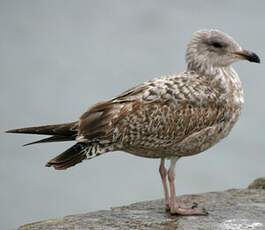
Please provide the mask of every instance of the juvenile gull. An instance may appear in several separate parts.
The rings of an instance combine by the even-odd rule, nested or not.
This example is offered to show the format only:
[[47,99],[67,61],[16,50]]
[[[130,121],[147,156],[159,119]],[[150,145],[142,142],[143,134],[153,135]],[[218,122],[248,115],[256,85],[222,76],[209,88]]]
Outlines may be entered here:
[[[180,74],[163,76],[143,83],[127,91],[112,99],[94,105],[83,114],[78,121],[69,123],[26,128],[17,129],[6,131],[12,133],[45,134],[51,137],[27,144],[63,141],[77,141],[74,145],[48,162],[46,166],[52,166],[58,170],[66,169],[79,163],[86,159],[90,159],[111,151],[124,151],[142,157],[161,159],[159,170],[162,179],[166,208],[171,214],[188,215],[204,215],[208,212],[195,206],[187,207],[176,198],[174,182],[175,176],[175,163],[182,157],[200,153],[214,145],[222,139],[227,136],[238,119],[244,102],[241,82],[237,74],[231,66],[234,62],[245,59],[251,62],[260,62],[259,57],[253,52],[243,49],[233,38],[218,30],[201,30],[194,33],[187,47],[186,55],[187,69]],[[170,159],[170,166],[166,170],[165,159]]]

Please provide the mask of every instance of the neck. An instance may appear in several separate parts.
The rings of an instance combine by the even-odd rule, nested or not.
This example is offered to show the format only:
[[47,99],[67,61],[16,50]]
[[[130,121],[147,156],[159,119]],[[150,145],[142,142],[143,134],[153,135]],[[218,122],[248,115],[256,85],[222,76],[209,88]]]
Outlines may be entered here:
[[221,72],[220,71],[224,70],[228,71],[232,71],[232,67],[229,65],[230,66],[226,66],[220,67],[222,66],[213,66],[206,63],[202,63],[190,62],[187,65],[187,71],[193,71],[199,74],[207,75],[212,76],[214,76]]

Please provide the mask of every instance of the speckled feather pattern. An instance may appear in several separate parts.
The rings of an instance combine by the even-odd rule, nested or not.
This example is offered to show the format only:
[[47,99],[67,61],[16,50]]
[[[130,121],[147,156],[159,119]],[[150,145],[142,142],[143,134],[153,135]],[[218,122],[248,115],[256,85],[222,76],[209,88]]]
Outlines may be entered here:
[[104,148],[102,152],[121,150],[144,157],[157,158],[176,156],[186,156],[199,153],[214,145],[228,134],[238,118],[243,104],[243,95],[241,83],[235,71],[230,67],[218,68],[217,74],[213,75],[198,74],[193,71],[187,71],[177,75],[172,75],[160,77],[142,84],[132,89],[109,101],[101,103],[93,107],[81,117],[79,125],[79,138],[84,142],[96,142],[104,144]]

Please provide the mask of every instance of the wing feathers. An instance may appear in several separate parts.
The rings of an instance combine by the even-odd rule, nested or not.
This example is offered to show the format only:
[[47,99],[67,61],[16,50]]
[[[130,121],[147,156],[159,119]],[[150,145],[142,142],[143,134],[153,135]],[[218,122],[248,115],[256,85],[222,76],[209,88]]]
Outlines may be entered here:
[[68,137],[66,136],[60,136],[54,135],[56,136],[53,136],[39,140],[22,145],[25,146],[36,144],[43,143],[55,142],[70,141],[74,140],[76,138],[73,136]]
[[78,122],[72,122],[70,123],[59,124],[53,125],[47,125],[43,126],[31,127],[16,129],[5,131],[8,133],[12,133],[31,134],[52,135],[60,135],[67,136],[76,134],[76,130],[75,130],[77,123]]

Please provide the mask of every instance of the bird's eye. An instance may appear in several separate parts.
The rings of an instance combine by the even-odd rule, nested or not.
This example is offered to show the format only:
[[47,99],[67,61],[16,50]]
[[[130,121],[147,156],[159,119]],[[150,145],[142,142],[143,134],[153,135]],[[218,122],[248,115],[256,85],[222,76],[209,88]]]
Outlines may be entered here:
[[221,43],[217,42],[212,42],[211,45],[216,48],[222,48],[223,46]]

